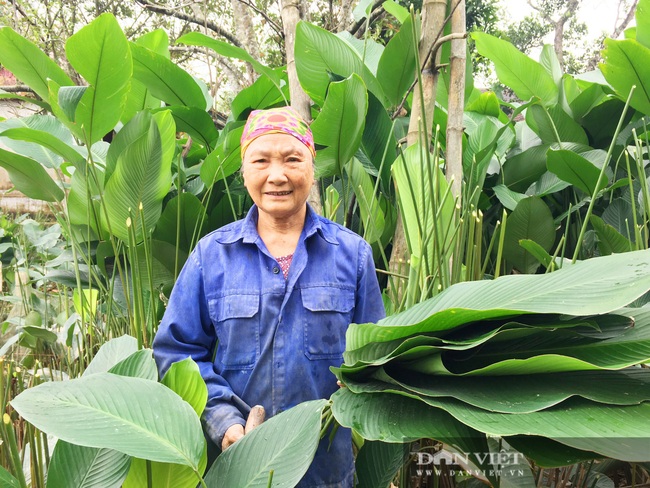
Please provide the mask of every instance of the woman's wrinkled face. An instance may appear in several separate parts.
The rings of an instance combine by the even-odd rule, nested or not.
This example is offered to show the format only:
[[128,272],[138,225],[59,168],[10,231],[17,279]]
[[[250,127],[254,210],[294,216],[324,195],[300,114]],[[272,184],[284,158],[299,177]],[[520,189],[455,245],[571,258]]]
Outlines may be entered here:
[[247,148],[243,159],[243,171],[244,185],[260,212],[264,212],[274,219],[287,219],[302,214],[305,210],[305,206],[311,187],[314,183],[314,174],[312,156],[308,148],[296,138],[288,134],[282,133],[270,133],[261,136],[254,140]]

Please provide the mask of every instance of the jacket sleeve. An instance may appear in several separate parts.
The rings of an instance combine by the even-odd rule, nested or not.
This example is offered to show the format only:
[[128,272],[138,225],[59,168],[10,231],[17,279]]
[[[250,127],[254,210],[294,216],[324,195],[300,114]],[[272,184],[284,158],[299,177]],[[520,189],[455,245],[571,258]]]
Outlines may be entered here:
[[375,323],[385,317],[385,310],[377,278],[372,252],[370,245],[363,241],[359,247],[359,253],[357,275],[357,288],[355,308],[353,319],[353,323]]
[[220,449],[223,437],[227,429],[234,424],[245,425],[244,415],[251,409],[233,391],[225,379],[215,372],[213,359],[217,342],[215,330],[209,315],[199,251],[198,247],[189,257],[174,286],[167,308],[153,342],[154,355],[161,378],[173,363],[190,357],[197,363],[208,390],[208,401],[202,417],[205,431]]

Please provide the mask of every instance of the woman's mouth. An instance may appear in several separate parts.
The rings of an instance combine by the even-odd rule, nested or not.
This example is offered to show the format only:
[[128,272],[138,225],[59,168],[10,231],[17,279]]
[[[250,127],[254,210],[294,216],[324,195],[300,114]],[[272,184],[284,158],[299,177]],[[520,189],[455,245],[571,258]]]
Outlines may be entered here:
[[266,192],[267,195],[272,196],[286,196],[292,193],[290,192],[292,191],[284,191],[280,192]]

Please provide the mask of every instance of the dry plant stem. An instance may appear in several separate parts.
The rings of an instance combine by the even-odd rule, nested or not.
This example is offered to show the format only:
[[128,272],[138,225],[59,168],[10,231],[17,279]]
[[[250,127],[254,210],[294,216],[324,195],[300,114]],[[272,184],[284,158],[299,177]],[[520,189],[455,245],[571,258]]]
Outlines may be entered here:
[[[304,91],[301,86],[298,79],[295,63],[295,36],[297,23],[301,20],[302,12],[304,11],[303,6],[300,1],[294,0],[282,0],[282,6],[281,17],[283,22],[285,37],[285,49],[287,60],[287,72],[288,74],[291,106],[296,109],[306,122],[311,122],[311,102],[308,95]],[[323,211],[319,184],[316,180],[309,193],[308,201],[313,208],[318,214],[322,215]]]

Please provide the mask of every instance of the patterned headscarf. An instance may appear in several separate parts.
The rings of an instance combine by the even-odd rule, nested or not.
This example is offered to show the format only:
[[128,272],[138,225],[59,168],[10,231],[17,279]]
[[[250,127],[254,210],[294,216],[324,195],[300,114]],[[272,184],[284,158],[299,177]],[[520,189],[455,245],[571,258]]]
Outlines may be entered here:
[[309,149],[313,157],[315,157],[315,149],[313,135],[310,128],[298,113],[290,106],[281,107],[264,110],[258,110],[252,111],[247,120],[241,139],[241,154],[242,160],[246,150],[253,140],[263,135],[271,133],[285,133],[295,137]]

